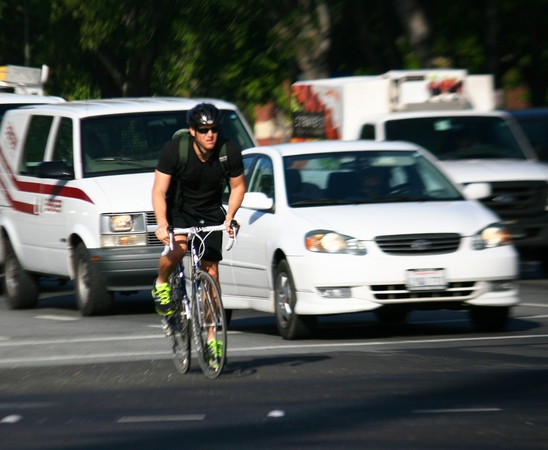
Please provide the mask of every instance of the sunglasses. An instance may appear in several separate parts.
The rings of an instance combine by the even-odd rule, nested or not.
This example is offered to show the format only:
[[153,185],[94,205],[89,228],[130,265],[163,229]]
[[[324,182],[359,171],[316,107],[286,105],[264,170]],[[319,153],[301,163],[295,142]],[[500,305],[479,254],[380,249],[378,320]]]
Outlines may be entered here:
[[202,134],[206,134],[210,131],[214,134],[218,133],[219,129],[219,127],[217,126],[212,126],[214,127],[202,128],[197,128],[196,131],[197,133]]

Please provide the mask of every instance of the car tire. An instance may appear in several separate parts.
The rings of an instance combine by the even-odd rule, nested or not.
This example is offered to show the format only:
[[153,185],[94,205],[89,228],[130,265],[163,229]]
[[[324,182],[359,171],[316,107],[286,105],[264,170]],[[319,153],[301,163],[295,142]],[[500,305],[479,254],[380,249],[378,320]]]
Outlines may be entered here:
[[388,306],[384,306],[375,310],[374,312],[377,318],[381,323],[386,324],[399,324],[404,323],[408,315],[409,311],[403,308]]
[[87,316],[102,315],[107,313],[111,310],[113,297],[112,293],[106,290],[100,281],[96,268],[91,262],[89,253],[83,243],[78,243],[75,249],[74,256],[74,275],[75,273],[74,283],[77,305],[80,312],[83,316]]
[[34,275],[24,270],[21,265],[9,240],[5,240],[5,247],[4,276],[4,285],[3,287],[7,305],[9,309],[30,309],[36,307],[39,294],[39,287],[38,278]]
[[479,331],[494,332],[503,331],[507,324],[509,316],[509,307],[474,306],[469,311],[471,320],[473,324]]
[[279,332],[283,339],[290,340],[300,339],[308,337],[312,334],[316,326],[316,316],[310,315],[299,315],[295,313],[296,297],[295,285],[287,261],[283,260],[277,264],[275,276],[275,291],[274,295],[276,319],[276,324]]

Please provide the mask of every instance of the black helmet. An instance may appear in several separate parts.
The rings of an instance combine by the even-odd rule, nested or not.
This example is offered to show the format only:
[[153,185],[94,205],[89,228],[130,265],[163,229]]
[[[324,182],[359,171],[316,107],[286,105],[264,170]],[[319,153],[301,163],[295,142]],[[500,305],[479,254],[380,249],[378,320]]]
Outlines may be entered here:
[[222,121],[221,113],[214,105],[207,103],[201,103],[191,108],[187,113],[187,123],[190,127],[195,129],[201,126],[215,125],[219,125]]

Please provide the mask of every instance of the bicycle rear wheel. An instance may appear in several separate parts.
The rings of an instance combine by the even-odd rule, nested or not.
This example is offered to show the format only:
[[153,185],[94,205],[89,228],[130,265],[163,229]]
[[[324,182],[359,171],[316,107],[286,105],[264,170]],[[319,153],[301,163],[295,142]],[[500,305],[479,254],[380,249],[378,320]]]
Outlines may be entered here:
[[179,373],[183,374],[187,373],[190,367],[191,356],[190,341],[190,322],[183,304],[181,284],[181,279],[175,271],[170,277],[171,294],[172,300],[176,306],[176,313],[167,318],[171,332],[170,337],[173,354],[173,360],[176,368]]
[[213,277],[206,272],[200,270],[195,273],[192,303],[192,325],[196,342],[196,348],[199,364],[206,377],[213,379],[218,377],[222,371],[226,362],[227,337],[226,330],[226,318],[219,288]]

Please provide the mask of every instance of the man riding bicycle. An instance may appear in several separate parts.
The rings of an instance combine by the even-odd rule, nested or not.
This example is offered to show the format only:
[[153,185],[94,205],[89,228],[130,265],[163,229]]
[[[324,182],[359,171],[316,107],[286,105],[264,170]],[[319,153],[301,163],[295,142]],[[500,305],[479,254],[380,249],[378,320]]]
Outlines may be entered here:
[[[169,225],[178,228],[225,224],[230,237],[235,236],[230,224],[241,204],[246,190],[241,150],[237,143],[219,136],[219,128],[222,121],[221,112],[212,104],[200,103],[187,112],[187,123],[189,127],[188,146],[188,156],[184,169],[178,173],[180,161],[179,139],[173,139],[162,148],[155,172],[155,177],[152,192],[152,203],[158,226],[156,236],[164,244],[169,245]],[[174,313],[168,281],[170,275],[187,251],[187,237],[183,235],[175,235],[173,250],[160,258],[158,265],[158,276],[152,291],[157,313],[164,316],[168,316]],[[222,232],[213,232],[205,240],[205,251],[201,260],[201,268],[206,271],[218,282],[218,266],[222,256]],[[222,198],[225,176],[230,182],[230,193],[227,212],[222,206]],[[228,175],[225,174],[219,157],[223,144],[226,148],[227,169]],[[180,139],[188,139],[185,134]]]

